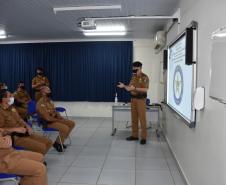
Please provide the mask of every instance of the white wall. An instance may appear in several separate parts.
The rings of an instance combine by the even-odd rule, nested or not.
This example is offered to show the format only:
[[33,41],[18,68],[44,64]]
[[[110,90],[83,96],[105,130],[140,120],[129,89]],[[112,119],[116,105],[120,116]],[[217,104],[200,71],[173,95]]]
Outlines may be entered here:
[[[191,129],[186,126],[183,121],[175,117],[175,116],[168,108],[166,111],[166,137],[186,178],[189,185],[226,185],[226,174],[225,176],[226,168],[226,107],[223,105],[209,98],[210,75],[211,63],[211,33],[218,28],[226,25],[226,0],[218,0],[214,1],[210,0],[182,0],[180,5],[182,16],[180,28],[181,32],[193,19],[199,23],[198,34],[198,83],[197,81],[198,86],[204,86],[206,90],[206,105],[205,110],[197,113],[197,124],[195,129]],[[175,28],[168,34],[168,43],[177,36],[177,29]],[[219,79],[219,83],[225,84],[225,79]]]
[[[159,86],[160,78],[159,72],[160,64],[160,57],[162,56],[154,54],[153,41],[150,39],[136,39],[138,40],[134,40],[134,61],[138,60],[142,62],[143,64],[143,72],[147,74],[149,76],[150,80],[150,89],[148,92],[148,97],[150,97],[152,102],[159,102],[163,99],[160,97],[162,93],[160,93],[160,84]],[[62,106],[66,107],[70,116],[77,116],[82,117],[86,116],[91,117],[111,117],[112,111],[111,113],[111,109],[112,103],[107,103],[79,102],[56,102],[56,105]]]

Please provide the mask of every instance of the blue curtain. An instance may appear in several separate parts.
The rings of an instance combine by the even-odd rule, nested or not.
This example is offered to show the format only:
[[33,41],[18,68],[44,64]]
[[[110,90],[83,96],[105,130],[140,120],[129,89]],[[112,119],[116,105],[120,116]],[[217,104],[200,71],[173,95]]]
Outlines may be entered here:
[[33,94],[31,87],[31,79],[35,76],[36,68],[40,66],[44,68],[46,74],[50,81],[54,100],[63,101],[89,101],[98,102],[102,101],[107,102],[113,101],[115,93],[117,92],[120,101],[129,101],[129,94],[124,91],[117,89],[116,85],[118,81],[128,83],[131,77],[132,62],[133,56],[133,43],[129,41],[123,42],[113,41],[115,42],[90,42],[56,43],[15,44],[8,44],[0,45],[0,81],[6,83],[12,92],[16,89],[16,85],[19,80],[24,80],[29,92]]

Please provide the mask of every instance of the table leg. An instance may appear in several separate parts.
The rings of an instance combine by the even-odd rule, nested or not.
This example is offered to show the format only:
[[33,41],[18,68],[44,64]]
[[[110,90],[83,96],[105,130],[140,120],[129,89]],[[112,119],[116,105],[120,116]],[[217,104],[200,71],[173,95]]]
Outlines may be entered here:
[[112,132],[111,136],[114,136],[116,132],[116,129],[114,125],[114,111],[112,107]]

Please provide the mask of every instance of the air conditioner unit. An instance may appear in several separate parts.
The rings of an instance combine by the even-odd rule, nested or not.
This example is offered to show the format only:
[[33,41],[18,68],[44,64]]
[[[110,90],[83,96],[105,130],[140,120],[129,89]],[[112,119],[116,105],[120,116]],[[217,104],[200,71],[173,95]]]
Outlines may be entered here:
[[156,34],[154,41],[154,49],[157,51],[159,51],[165,47],[166,43],[166,32],[164,31],[158,31]]
[[96,29],[96,27],[95,20],[93,19],[89,19],[81,21],[81,24],[80,25],[82,29],[87,30],[91,30]]

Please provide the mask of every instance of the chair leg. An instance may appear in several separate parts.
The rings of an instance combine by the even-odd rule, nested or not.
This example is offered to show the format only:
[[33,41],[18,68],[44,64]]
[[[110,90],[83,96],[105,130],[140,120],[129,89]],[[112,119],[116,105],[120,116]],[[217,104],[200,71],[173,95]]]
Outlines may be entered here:
[[65,113],[66,117],[68,120],[68,116],[66,110]]
[[58,138],[59,136],[60,144],[63,152],[64,151],[65,151],[63,147],[63,145],[61,137],[59,131],[58,134],[59,132]]
[[68,139],[69,141],[69,145],[73,144],[72,143],[71,137],[69,135]]

